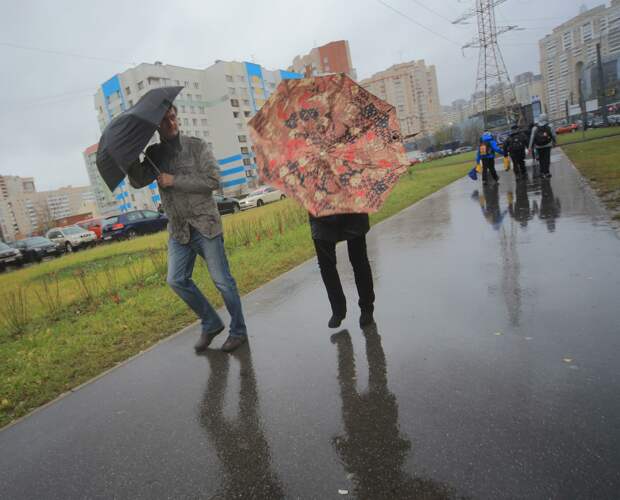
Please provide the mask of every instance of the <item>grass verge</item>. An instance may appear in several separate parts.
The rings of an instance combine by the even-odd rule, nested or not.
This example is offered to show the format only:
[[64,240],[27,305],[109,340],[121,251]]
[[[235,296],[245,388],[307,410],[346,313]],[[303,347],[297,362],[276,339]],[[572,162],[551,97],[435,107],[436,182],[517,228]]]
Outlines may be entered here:
[[[4,321],[0,327],[0,427],[23,415],[128,358],[194,321],[193,313],[169,290],[165,282],[165,249],[167,234],[161,233],[81,252],[25,269],[0,276],[0,314],[11,317],[15,322]],[[246,294],[314,255],[305,211],[292,201],[286,201],[224,218],[225,238],[230,265],[242,294]],[[431,162],[411,168],[399,181],[381,211],[370,218],[373,225],[463,176],[471,167],[470,162],[447,166]],[[223,304],[209,277],[204,264],[199,258],[194,276],[197,283],[216,308]],[[6,303],[12,304],[13,312],[7,308]]]
[[589,182],[610,210],[615,220],[620,220],[620,135],[563,146],[562,148],[571,160]]

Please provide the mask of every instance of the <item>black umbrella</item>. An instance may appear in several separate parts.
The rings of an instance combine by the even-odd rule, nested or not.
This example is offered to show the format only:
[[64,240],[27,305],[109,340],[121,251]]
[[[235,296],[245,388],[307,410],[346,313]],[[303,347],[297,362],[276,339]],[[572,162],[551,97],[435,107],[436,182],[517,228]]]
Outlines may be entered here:
[[113,119],[104,130],[99,142],[96,158],[96,163],[101,176],[112,192],[127,174],[128,167],[137,160],[159,126],[161,121],[176,97],[183,88],[181,85],[172,87],[160,87],[149,91],[131,108],[125,111]]

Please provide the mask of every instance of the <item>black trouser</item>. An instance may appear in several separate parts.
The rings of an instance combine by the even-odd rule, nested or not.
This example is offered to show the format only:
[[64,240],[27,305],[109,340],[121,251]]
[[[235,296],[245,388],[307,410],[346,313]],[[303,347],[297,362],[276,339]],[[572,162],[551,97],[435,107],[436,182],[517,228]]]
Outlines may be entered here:
[[519,152],[517,153],[510,153],[510,157],[512,161],[515,175],[517,178],[522,177],[526,177],[527,172],[525,164],[525,152]]
[[482,168],[483,166],[482,178],[483,182],[487,182],[487,171],[490,171],[492,178],[496,181],[498,180],[498,176],[495,167],[495,158],[482,157]]
[[549,173],[551,147],[546,147],[544,148],[537,148],[538,158],[539,156],[540,172],[541,175],[548,175]]
[[[313,240],[317,255],[321,275],[326,288],[333,314],[342,317],[346,316],[346,300],[336,266],[335,242],[323,240]],[[372,313],[374,309],[374,303],[375,299],[372,274],[367,254],[365,235],[361,236],[347,241],[349,259],[352,265],[359,298],[359,305],[362,311]]]

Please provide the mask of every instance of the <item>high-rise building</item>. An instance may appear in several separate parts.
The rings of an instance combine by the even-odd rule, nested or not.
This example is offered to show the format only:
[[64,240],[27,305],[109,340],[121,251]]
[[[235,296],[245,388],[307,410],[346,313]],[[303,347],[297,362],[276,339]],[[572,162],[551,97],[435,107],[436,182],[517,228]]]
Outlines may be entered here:
[[[95,102],[99,123],[102,130],[112,118],[135,104],[143,94],[156,87],[181,85],[185,87],[175,101],[178,111],[180,130],[184,134],[201,138],[211,147],[220,167],[222,193],[230,195],[241,194],[257,185],[256,164],[246,122],[257,112],[283,79],[300,78],[298,74],[281,70],[269,71],[254,63],[218,61],[207,69],[194,69],[157,63],[153,64],[144,63],[111,78],[96,91]],[[121,211],[138,208],[132,198],[137,198],[136,191],[124,182],[114,193]],[[156,183],[148,187],[151,207],[155,208],[159,200]]]
[[542,102],[544,94],[544,87],[543,78],[541,74],[536,75],[531,72],[526,72],[515,76],[513,84],[517,101],[521,105],[527,105],[537,101]]
[[314,75],[318,75],[330,73],[345,73],[355,80],[357,79],[357,75],[352,63],[348,41],[344,40],[330,42],[322,46],[313,48],[307,55],[299,55],[294,58],[293,63],[288,70],[305,75],[306,67],[310,66]]
[[114,195],[107,186],[99,174],[96,164],[96,155],[99,144],[95,144],[88,147],[83,153],[85,164],[94,195],[99,215],[103,216],[118,212],[118,206],[119,204]]
[[612,0],[609,7],[602,5],[583,11],[576,16],[555,28],[539,42],[541,71],[544,82],[544,102],[551,120],[564,119],[568,106],[579,104],[579,87],[584,68],[595,63],[597,59],[597,44],[600,43],[602,57],[606,57],[620,54],[620,0]]
[[406,135],[417,133],[424,135],[433,133],[441,127],[442,119],[435,66],[426,66],[424,59],[395,65],[360,82],[360,85],[379,97],[394,105],[399,119],[402,133]]
[[74,187],[70,186],[48,191],[36,191],[33,178],[23,178],[16,176],[0,176],[0,186],[7,187],[0,198],[0,230],[4,239],[10,241],[35,234],[40,234],[55,224],[55,221],[76,215],[83,214],[87,217],[95,214],[97,207],[95,201],[95,196],[90,186],[82,187]]

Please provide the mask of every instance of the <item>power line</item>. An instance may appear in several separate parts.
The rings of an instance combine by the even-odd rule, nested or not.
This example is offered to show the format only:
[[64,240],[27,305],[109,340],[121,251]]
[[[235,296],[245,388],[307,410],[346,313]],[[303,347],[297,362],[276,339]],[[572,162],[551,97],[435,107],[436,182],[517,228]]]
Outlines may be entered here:
[[409,0],[416,4],[420,7],[428,11],[441,18],[450,23],[452,23],[452,20],[442,14],[427,6],[425,4],[418,0]]
[[399,10],[386,3],[382,0],[376,0],[377,2],[406,19],[412,23],[433,34],[455,45],[460,46],[461,44],[447,37],[420,23],[406,14]]
[[21,50],[26,50],[57,55],[100,61],[118,63],[135,66],[138,63],[125,61],[116,59],[96,56],[92,56],[68,52],[60,50],[47,49],[38,47],[26,46],[9,42],[0,42],[0,46],[3,46]]

